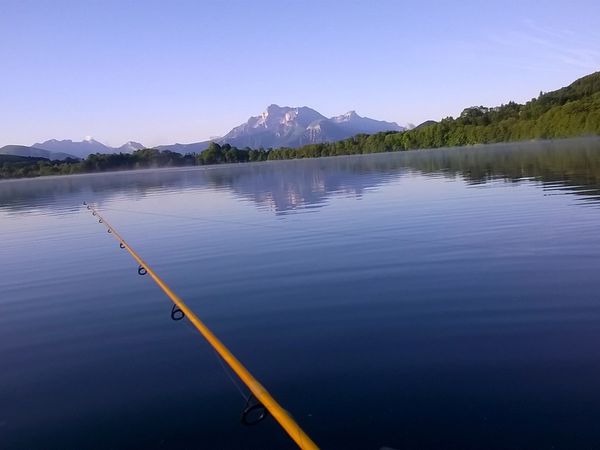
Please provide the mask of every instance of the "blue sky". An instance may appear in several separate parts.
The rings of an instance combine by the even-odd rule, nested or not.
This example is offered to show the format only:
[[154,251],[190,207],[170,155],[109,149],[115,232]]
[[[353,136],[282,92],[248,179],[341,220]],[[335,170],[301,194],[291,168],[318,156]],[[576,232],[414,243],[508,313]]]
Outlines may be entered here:
[[464,107],[474,105],[495,105],[512,100],[523,102],[542,91],[553,90],[600,68],[600,1],[457,1],[284,1],[48,1],[0,0],[0,144],[30,144],[51,138],[79,140],[88,135],[112,146],[134,139],[146,145],[198,141],[224,133],[272,103],[290,106],[310,106],[330,117],[353,109],[362,115],[407,124],[459,114]]

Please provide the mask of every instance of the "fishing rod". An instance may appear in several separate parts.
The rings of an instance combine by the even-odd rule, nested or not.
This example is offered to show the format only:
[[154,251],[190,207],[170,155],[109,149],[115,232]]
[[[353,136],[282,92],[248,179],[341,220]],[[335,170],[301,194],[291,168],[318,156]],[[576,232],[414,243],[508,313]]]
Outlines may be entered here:
[[[257,402],[253,403],[248,399],[247,404],[242,416],[242,423],[252,424],[264,419],[267,410],[272,416],[301,449],[312,450],[317,450],[318,447],[290,415],[269,393],[221,341],[217,337],[173,291],[105,219],[91,206],[84,202],[88,210],[107,228],[107,232],[113,235],[119,243],[120,248],[126,250],[138,264],[138,275],[144,275],[148,274],[173,303],[171,317],[175,320],[179,320],[185,317],[189,320],[222,359],[248,388]],[[257,414],[256,420],[252,421],[248,420],[249,414]]]

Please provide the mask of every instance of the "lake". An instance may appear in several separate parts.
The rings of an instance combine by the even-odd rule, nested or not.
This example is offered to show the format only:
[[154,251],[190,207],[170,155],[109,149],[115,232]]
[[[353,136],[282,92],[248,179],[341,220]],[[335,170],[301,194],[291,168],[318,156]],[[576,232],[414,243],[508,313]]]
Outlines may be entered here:
[[271,417],[251,428],[239,424],[245,402],[214,353],[188,321],[171,321],[171,303],[149,278],[137,275],[137,265],[81,203],[92,203],[238,357],[320,446],[331,449],[480,449],[599,448],[600,435],[600,139],[586,139],[207,167],[167,169],[0,182],[0,221],[3,238],[0,263],[0,447],[4,449],[240,449],[296,448]]

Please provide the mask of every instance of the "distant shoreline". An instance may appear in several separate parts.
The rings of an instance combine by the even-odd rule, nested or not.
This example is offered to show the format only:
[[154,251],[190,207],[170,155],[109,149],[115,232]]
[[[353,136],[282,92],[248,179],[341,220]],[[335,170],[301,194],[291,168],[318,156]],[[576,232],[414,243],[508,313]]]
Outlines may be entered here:
[[125,169],[103,170],[88,172],[65,174],[58,174],[38,175],[26,177],[0,178],[0,183],[13,182],[26,182],[34,180],[50,180],[59,178],[63,179],[75,177],[83,177],[108,175],[150,173],[168,171],[178,171],[183,172],[201,170],[215,170],[223,168],[246,166],[247,164],[258,165],[266,165],[277,161],[281,162],[285,161],[290,162],[294,161],[352,157],[361,157],[391,153],[402,153],[425,152],[442,150],[463,149],[479,149],[495,147],[519,145],[528,145],[548,143],[563,143],[571,141],[576,142],[592,140],[600,141],[600,135],[586,135],[582,136],[557,139],[535,139],[512,142],[501,142],[485,144],[474,144],[459,146],[452,146],[432,148],[389,151],[383,151],[368,153],[363,153],[340,155],[307,157],[283,159],[272,159],[261,161],[237,162],[226,162],[214,164],[153,167],[143,167],[131,169]]
[[230,145],[211,142],[203,152],[182,155],[176,152],[149,148],[137,150],[132,153],[104,154],[92,154],[83,160],[54,161],[10,155],[0,155],[0,179],[33,178],[50,176],[113,172],[127,170],[201,166],[325,157],[427,149],[433,149],[534,141],[596,136],[600,136],[600,71],[581,78],[566,87],[551,92],[543,93],[524,104],[512,102],[494,107],[473,106],[464,109],[458,118],[447,117],[438,122],[427,122],[409,130],[380,132],[372,134],[360,134],[339,141],[309,144],[296,148],[254,149],[247,147],[241,149]]

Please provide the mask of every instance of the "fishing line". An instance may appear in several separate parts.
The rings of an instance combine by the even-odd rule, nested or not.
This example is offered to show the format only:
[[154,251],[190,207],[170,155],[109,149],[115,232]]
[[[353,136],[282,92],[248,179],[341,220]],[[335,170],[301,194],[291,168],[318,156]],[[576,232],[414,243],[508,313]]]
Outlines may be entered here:
[[[227,369],[222,359],[215,350],[211,348],[212,352],[217,360],[219,365],[232,384],[235,388],[240,394],[246,403],[249,401],[250,395],[245,392],[240,384],[236,380],[231,371]],[[185,327],[190,334],[196,335],[197,331],[195,327],[188,321],[184,321]],[[171,318],[175,321],[179,321],[185,317],[184,313],[180,319],[173,319],[173,314],[171,314]]]
[[[245,227],[252,227],[280,231],[285,231],[285,228],[281,226],[255,223],[220,219],[205,218],[196,216],[178,215],[167,213],[162,213],[136,210],[102,207],[102,211],[111,211],[159,217],[182,219],[183,220],[194,220],[208,223],[227,224]],[[322,237],[330,236],[335,237],[346,237],[365,241],[364,229],[356,233],[339,230],[334,231],[314,230],[304,228],[297,232],[304,235],[311,232],[315,235]],[[390,243],[390,237],[384,236],[376,236],[372,235],[367,236],[369,240],[384,240]],[[424,243],[427,241],[419,241]],[[413,240],[412,243],[417,242]]]
[[245,401],[247,402],[251,395],[245,393],[243,389],[235,379],[231,373],[226,367],[222,359],[215,350],[213,351],[214,355],[223,371],[240,394]]
[[311,450],[319,449],[316,445],[291,416],[271,395],[223,343],[185,303],[158,275],[106,220],[91,206],[84,202],[87,209],[91,211],[93,216],[98,217],[98,222],[104,225],[110,233],[119,243],[121,248],[127,251],[138,264],[138,273],[143,276],[148,275],[177,307],[204,338],[246,386],[252,394],[247,400],[241,420],[244,425],[252,425],[263,420],[268,412],[281,426],[300,448]]
[[278,226],[263,224],[258,224],[254,223],[219,219],[205,218],[194,216],[177,215],[168,213],[159,213],[155,212],[113,208],[107,207],[102,207],[102,210],[130,213],[160,217],[176,218],[178,219],[202,221],[203,222],[210,223],[227,224],[243,226],[255,227],[278,230],[282,230],[282,228]]

